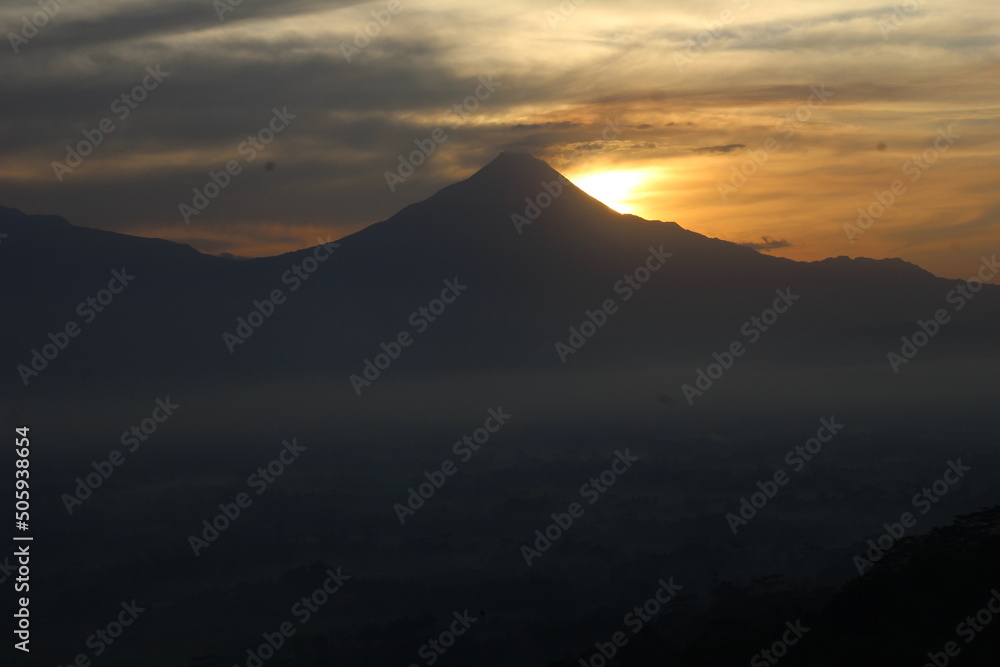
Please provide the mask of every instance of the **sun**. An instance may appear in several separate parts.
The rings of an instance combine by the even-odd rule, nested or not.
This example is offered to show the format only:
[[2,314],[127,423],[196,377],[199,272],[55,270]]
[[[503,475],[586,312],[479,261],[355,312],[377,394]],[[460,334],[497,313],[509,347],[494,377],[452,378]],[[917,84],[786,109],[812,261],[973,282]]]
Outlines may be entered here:
[[595,172],[569,179],[576,185],[585,192],[619,213],[628,214],[635,214],[639,191],[650,175],[641,170],[618,170],[612,171]]

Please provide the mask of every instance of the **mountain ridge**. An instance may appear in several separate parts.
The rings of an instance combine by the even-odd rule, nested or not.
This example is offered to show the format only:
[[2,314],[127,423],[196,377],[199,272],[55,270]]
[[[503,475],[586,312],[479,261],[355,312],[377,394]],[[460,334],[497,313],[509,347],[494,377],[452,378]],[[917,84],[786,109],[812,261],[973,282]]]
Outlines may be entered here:
[[[492,160],[467,178],[447,186],[426,199],[405,206],[384,220],[374,222],[352,234],[336,239],[337,243],[350,242],[354,237],[368,233],[399,220],[407,220],[441,204],[455,205],[454,195],[472,187],[477,195],[484,189],[501,192],[504,199],[514,199],[519,205],[535,185],[535,195],[545,192],[543,182],[557,182],[570,190],[573,198],[589,203],[596,203],[610,218],[642,224],[656,224],[703,239],[720,242],[743,248],[738,243],[704,235],[685,228],[673,221],[650,220],[631,214],[620,214],[578,188],[564,176],[545,162],[529,153],[521,151],[503,151]],[[41,227],[47,230],[86,230],[135,239],[146,239],[174,245],[205,256],[218,257],[223,255],[199,251],[188,243],[76,225],[59,214],[29,214],[20,210],[0,205],[0,223],[24,230],[24,226]],[[772,259],[781,259],[801,264],[849,261],[895,262],[915,267],[931,275],[935,274],[901,258],[876,258],[839,256],[809,261],[779,258],[747,248],[750,252]],[[248,258],[252,261],[278,259],[312,251],[318,246],[309,246],[276,255]],[[515,206],[506,214],[510,217],[524,212]],[[530,233],[531,227],[524,227],[520,235]],[[512,230],[518,228],[511,222]]]
[[[202,253],[185,244],[75,226],[57,217],[39,218],[0,208],[0,231],[16,231],[0,247],[9,257],[0,266],[0,278],[34,284],[33,293],[14,291],[2,296],[5,309],[21,314],[11,325],[4,355],[13,369],[73,315],[76,304],[105,286],[110,271],[125,268],[139,277],[92,326],[102,331],[74,342],[74,353],[52,365],[71,374],[113,372],[124,378],[136,364],[151,363],[167,374],[273,373],[312,369],[334,374],[351,373],[385,341],[408,328],[408,315],[435,297],[447,279],[469,287],[421,342],[421,352],[398,362],[399,372],[421,374],[550,367],[561,362],[552,347],[610,297],[621,307],[572,360],[575,367],[642,365],[665,359],[697,364],[740,337],[741,325],[773,302],[775,290],[789,290],[802,297],[753,351],[760,358],[816,363],[845,359],[875,365],[900,344],[898,336],[945,305],[945,295],[955,284],[900,259],[830,258],[816,262],[800,262],[761,253],[732,242],[707,237],[677,225],[616,213],[569,183],[528,225],[518,228],[513,220],[538,194],[558,172],[530,155],[505,153],[472,176],[336,242],[326,259],[314,262],[306,278],[292,278],[288,273],[315,254],[319,246],[241,262]],[[1000,320],[1000,287],[991,286],[969,303],[922,358],[960,354],[995,354]],[[220,342],[263,299],[280,289],[289,301],[235,351]],[[671,255],[626,299],[615,287],[640,268],[653,250]],[[162,352],[148,362],[149,348]]]

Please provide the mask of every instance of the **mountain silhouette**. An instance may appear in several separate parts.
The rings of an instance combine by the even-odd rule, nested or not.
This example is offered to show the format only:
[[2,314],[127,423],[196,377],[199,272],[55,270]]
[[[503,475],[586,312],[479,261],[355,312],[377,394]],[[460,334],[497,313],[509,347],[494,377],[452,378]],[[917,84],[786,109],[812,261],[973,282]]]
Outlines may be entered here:
[[[6,293],[4,307],[21,315],[9,325],[6,365],[20,364],[54,331],[74,316],[75,304],[104,285],[113,269],[127,268],[137,279],[47,374],[69,378],[129,378],[137,364],[158,374],[187,376],[316,371],[334,374],[355,373],[359,363],[408,326],[408,315],[435,297],[446,279],[469,287],[420,343],[421,351],[400,361],[398,373],[471,373],[523,368],[552,369],[562,364],[553,347],[607,299],[615,298],[620,308],[571,360],[578,368],[642,365],[656,359],[698,362],[740,337],[740,325],[769,306],[777,289],[800,296],[792,311],[756,346],[755,355],[801,364],[839,361],[878,364],[920,320],[933,316],[957,281],[939,278],[905,261],[837,258],[814,262],[793,262],[686,230],[676,224],[619,214],[583,192],[542,161],[523,153],[503,153],[470,177],[344,239],[293,294],[281,275],[316,252],[314,247],[274,257],[237,261],[201,254],[186,245],[73,226],[64,219],[0,208],[0,230],[9,235],[0,249],[6,255],[1,276],[33,287]],[[1000,323],[1000,288],[988,286],[946,326],[924,357],[995,355]],[[222,337],[274,289],[284,289],[288,301],[231,354]],[[613,286],[642,265],[653,250],[670,256],[626,302]]]
[[[853,575],[852,555],[923,486],[933,486],[943,461],[961,456],[972,471],[918,525],[918,533],[992,499],[989,472],[997,468],[994,377],[1000,349],[1000,288],[989,284],[956,307],[948,296],[964,285],[899,259],[832,258],[806,263],[775,257],[666,222],[619,214],[579,189],[542,161],[522,153],[503,153],[475,174],[347,237],[273,257],[242,260],[204,254],[184,244],[75,226],[62,217],[0,208],[4,391],[0,418],[32,429],[32,520],[40,527],[32,607],[48,663],[67,662],[116,605],[134,597],[151,610],[107,657],[108,664],[249,664],[246,650],[289,618],[289,606],[342,564],[352,578],[315,620],[287,643],[273,664],[406,664],[464,608],[486,611],[446,658],[459,665],[549,664],[609,640],[626,610],[649,597],[658,578],[676,576],[685,589],[670,606],[690,618],[662,638],[653,624],[620,657],[624,664],[660,664],[665,657],[749,658],[803,604],[815,610],[832,599],[831,623],[844,624],[880,587],[833,599],[829,589]],[[842,432],[736,536],[724,515],[753,493],[816,431],[820,418],[843,425]],[[520,549],[582,493],[580,483],[623,476],[532,565]],[[801,586],[797,591],[747,591],[740,585],[777,569]],[[923,327],[932,327],[916,355],[895,373],[886,356]],[[304,446],[301,463],[274,459],[285,440]],[[620,451],[637,459],[625,474],[608,467]],[[193,553],[188,535],[225,534]],[[419,502],[419,513],[402,524],[396,505]],[[275,476],[259,498],[254,487],[264,466]],[[234,500],[249,488],[254,493],[234,520]],[[942,308],[951,318],[935,330],[928,322]],[[851,633],[815,631],[832,645]],[[697,596],[716,596],[711,608],[697,613]],[[161,405],[177,406],[167,421],[156,418]]]

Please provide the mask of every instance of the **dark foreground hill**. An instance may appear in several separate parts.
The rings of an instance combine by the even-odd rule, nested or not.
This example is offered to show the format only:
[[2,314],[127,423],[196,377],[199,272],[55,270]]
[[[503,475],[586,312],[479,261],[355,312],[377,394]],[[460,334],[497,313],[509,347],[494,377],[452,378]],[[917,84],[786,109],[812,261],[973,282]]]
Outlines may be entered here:
[[[653,667],[661,664],[694,667],[734,664],[807,666],[811,667],[925,665],[940,667],[951,664],[985,667],[995,665],[1000,654],[1000,578],[995,567],[1000,557],[1000,506],[959,517],[951,524],[897,543],[865,574],[838,588],[803,590],[789,587],[780,574],[762,577],[745,587],[721,582],[716,586],[710,606],[694,613],[682,604],[616,651],[620,667]],[[553,667],[572,667],[598,651],[590,649],[578,657],[553,663]]]

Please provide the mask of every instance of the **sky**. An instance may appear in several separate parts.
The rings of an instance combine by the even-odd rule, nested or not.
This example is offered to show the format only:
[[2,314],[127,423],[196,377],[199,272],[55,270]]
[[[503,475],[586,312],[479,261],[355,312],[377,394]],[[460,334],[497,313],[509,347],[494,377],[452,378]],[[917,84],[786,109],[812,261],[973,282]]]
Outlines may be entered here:
[[[613,208],[790,258],[810,261],[832,256],[902,257],[946,278],[969,278],[985,257],[1000,251],[1000,4],[968,1],[838,2],[731,0],[701,2],[513,0],[485,5],[451,0],[358,2],[327,0],[15,0],[0,7],[5,42],[0,50],[0,204],[33,213],[58,213],[75,224],[188,243],[204,252],[253,256],[274,255],[352,233],[475,172],[503,150],[530,151]],[[386,179],[419,144],[435,149],[412,174]],[[216,195],[199,201],[193,190]]]

